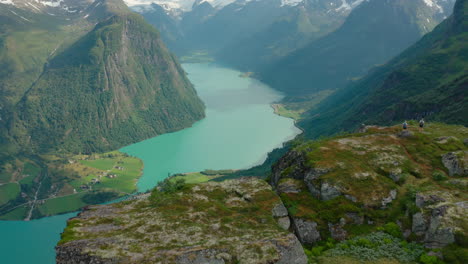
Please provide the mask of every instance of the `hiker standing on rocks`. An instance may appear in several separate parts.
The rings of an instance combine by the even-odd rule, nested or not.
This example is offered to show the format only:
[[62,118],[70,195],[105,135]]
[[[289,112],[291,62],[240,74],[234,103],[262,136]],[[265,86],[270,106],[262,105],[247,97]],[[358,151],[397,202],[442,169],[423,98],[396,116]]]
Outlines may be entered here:
[[425,123],[425,122],[423,118],[419,121],[419,127],[421,129],[419,129],[421,133],[424,129]]
[[406,130],[408,128],[408,124],[406,120],[405,120],[403,124],[403,130]]

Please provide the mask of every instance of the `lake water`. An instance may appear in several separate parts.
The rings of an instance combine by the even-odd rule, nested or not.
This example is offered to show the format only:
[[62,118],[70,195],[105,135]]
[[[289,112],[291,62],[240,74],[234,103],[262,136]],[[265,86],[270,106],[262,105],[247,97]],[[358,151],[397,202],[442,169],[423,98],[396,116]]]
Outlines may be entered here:
[[[183,64],[184,68],[200,96],[206,104],[206,118],[198,122],[192,127],[175,133],[167,134],[125,147],[121,151],[142,159],[145,166],[143,175],[138,184],[139,191],[144,191],[153,187],[170,174],[199,171],[206,169],[239,169],[251,167],[264,161],[268,152],[300,133],[299,129],[295,127],[292,120],[275,115],[269,104],[280,99],[282,95],[256,80],[240,77],[240,72],[210,64]],[[0,253],[1,263],[12,264],[32,263],[39,264],[54,263],[55,257],[54,247],[58,240],[68,218],[75,214],[67,214],[26,222],[18,221],[0,222]]]

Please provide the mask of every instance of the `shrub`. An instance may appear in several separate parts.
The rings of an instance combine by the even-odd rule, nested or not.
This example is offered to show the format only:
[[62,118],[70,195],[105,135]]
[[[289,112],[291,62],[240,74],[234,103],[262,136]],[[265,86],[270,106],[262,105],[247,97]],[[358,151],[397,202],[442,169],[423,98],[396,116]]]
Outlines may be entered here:
[[402,243],[402,240],[389,234],[382,232],[376,232],[365,236],[359,236],[349,240],[339,243],[335,248],[328,250],[325,254],[332,257],[345,256],[351,257],[363,261],[376,261],[380,259],[394,259],[405,263],[417,261],[424,252],[423,246],[413,243]]
[[382,231],[395,237],[400,238],[402,237],[402,233],[400,227],[395,223],[391,222],[386,224],[382,227]]
[[432,174],[433,179],[436,181],[443,181],[447,179],[446,175],[442,172],[440,171],[434,171]]
[[424,264],[437,264],[441,263],[436,256],[430,256],[426,254],[422,254],[419,260],[419,261]]

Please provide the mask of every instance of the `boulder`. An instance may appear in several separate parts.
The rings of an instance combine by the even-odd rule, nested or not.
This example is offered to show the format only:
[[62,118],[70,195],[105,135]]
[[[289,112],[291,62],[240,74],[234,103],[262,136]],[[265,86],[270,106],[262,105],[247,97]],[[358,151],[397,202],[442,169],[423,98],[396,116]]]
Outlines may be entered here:
[[272,209],[272,213],[273,217],[283,217],[288,216],[288,211],[284,205],[283,203],[279,203]]
[[348,218],[353,221],[353,224],[360,225],[364,223],[364,217],[359,215],[358,213],[350,212],[345,214],[347,218]]
[[317,229],[317,223],[312,221],[308,221],[298,218],[293,218],[293,227],[296,234],[299,240],[302,244],[313,244],[321,240],[321,237],[319,232]]
[[442,227],[440,223],[441,223],[441,216],[433,216],[430,220],[430,224],[428,229],[425,235],[424,242],[425,247],[430,248],[441,248],[446,246],[455,242],[455,238],[454,233],[452,228],[448,227]]
[[415,203],[417,207],[422,208],[427,207],[425,206],[436,204],[441,202],[445,202],[445,199],[433,194],[426,195],[418,193],[417,195],[416,193]]
[[326,182],[322,183],[320,191],[320,198],[325,201],[327,201],[335,198],[341,195],[341,193],[337,187],[330,184]]
[[282,217],[278,219],[278,224],[281,228],[285,230],[289,230],[289,229],[291,225],[289,217]]
[[287,179],[283,180],[278,184],[277,189],[278,193],[297,193],[301,192],[301,188],[300,184],[293,179]]
[[442,155],[442,162],[449,172],[449,176],[462,175],[468,175],[468,168],[463,163],[460,159],[458,155],[462,155],[465,156],[468,154],[465,152],[458,151],[460,152],[452,152]]
[[427,221],[424,216],[421,212],[417,212],[419,213],[414,214],[412,218],[412,232],[416,234],[417,236],[421,236],[424,235],[428,227],[427,225]]
[[402,170],[401,168],[397,168],[393,170],[389,173],[389,177],[395,182],[399,182],[402,177]]
[[409,138],[414,136],[414,135],[411,131],[407,130],[404,130],[400,132],[397,135],[398,137],[403,138]]
[[391,190],[388,197],[383,198],[381,202],[383,208],[387,208],[385,207],[392,202],[392,201],[396,199],[397,195],[397,190],[395,189],[393,190]]
[[347,231],[342,228],[346,225],[346,220],[343,218],[341,218],[339,222],[340,223],[334,224],[328,223],[329,231],[331,235],[331,236],[334,240],[341,241],[345,240],[347,237]]

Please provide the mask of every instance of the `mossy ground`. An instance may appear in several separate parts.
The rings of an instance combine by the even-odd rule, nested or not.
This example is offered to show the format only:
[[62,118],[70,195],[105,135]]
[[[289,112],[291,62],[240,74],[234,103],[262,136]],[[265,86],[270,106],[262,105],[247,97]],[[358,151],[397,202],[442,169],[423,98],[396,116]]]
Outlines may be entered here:
[[180,190],[167,193],[154,190],[150,196],[147,195],[137,200],[126,201],[116,204],[92,207],[77,218],[70,220],[59,244],[64,246],[73,241],[87,240],[88,247],[83,250],[93,255],[104,257],[113,257],[134,258],[140,261],[155,261],[160,258],[164,258],[168,260],[173,256],[170,250],[176,250],[179,255],[187,250],[212,248],[222,250],[233,256],[253,258],[261,263],[265,260],[277,257],[277,250],[272,246],[271,241],[281,241],[288,233],[279,227],[272,215],[272,208],[280,203],[280,199],[266,182],[255,179],[184,185]]
[[[302,191],[298,193],[282,193],[281,197],[291,215],[318,223],[318,229],[324,238],[330,237],[328,223],[337,224],[340,218],[346,219],[347,223],[344,228],[350,237],[369,234],[390,222],[400,222],[403,230],[411,229],[411,216],[420,210],[415,203],[415,194],[436,194],[446,200],[445,204],[450,206],[468,199],[468,188],[466,175],[449,176],[448,170],[442,162],[442,155],[456,151],[462,166],[466,166],[466,153],[468,146],[463,143],[468,137],[468,127],[435,123],[429,123],[422,132],[415,122],[410,122],[409,131],[414,135],[409,137],[397,136],[402,130],[399,125],[391,127],[369,127],[366,132],[354,134],[346,134],[330,138],[326,138],[301,144],[293,149],[304,154],[306,166],[313,168],[326,168],[331,171],[316,180],[318,184],[325,181],[339,188],[342,193],[357,198],[354,202],[342,196],[328,201],[321,201],[312,195],[303,181],[287,179],[288,175],[294,172],[295,164],[283,170],[281,182],[285,180],[292,181]],[[453,226],[465,236],[468,229],[466,218],[454,209],[449,209],[449,217],[444,218],[443,225]],[[382,199],[388,197],[391,190],[397,190],[397,198],[384,208],[381,203]],[[347,213],[354,213],[366,220],[362,224],[353,224],[353,220],[347,217]],[[343,257],[332,257],[322,263],[330,263]],[[400,179],[396,181],[389,176],[393,173],[399,175]],[[353,263],[353,259],[345,260],[344,263]],[[454,250],[459,256],[461,251]]]

